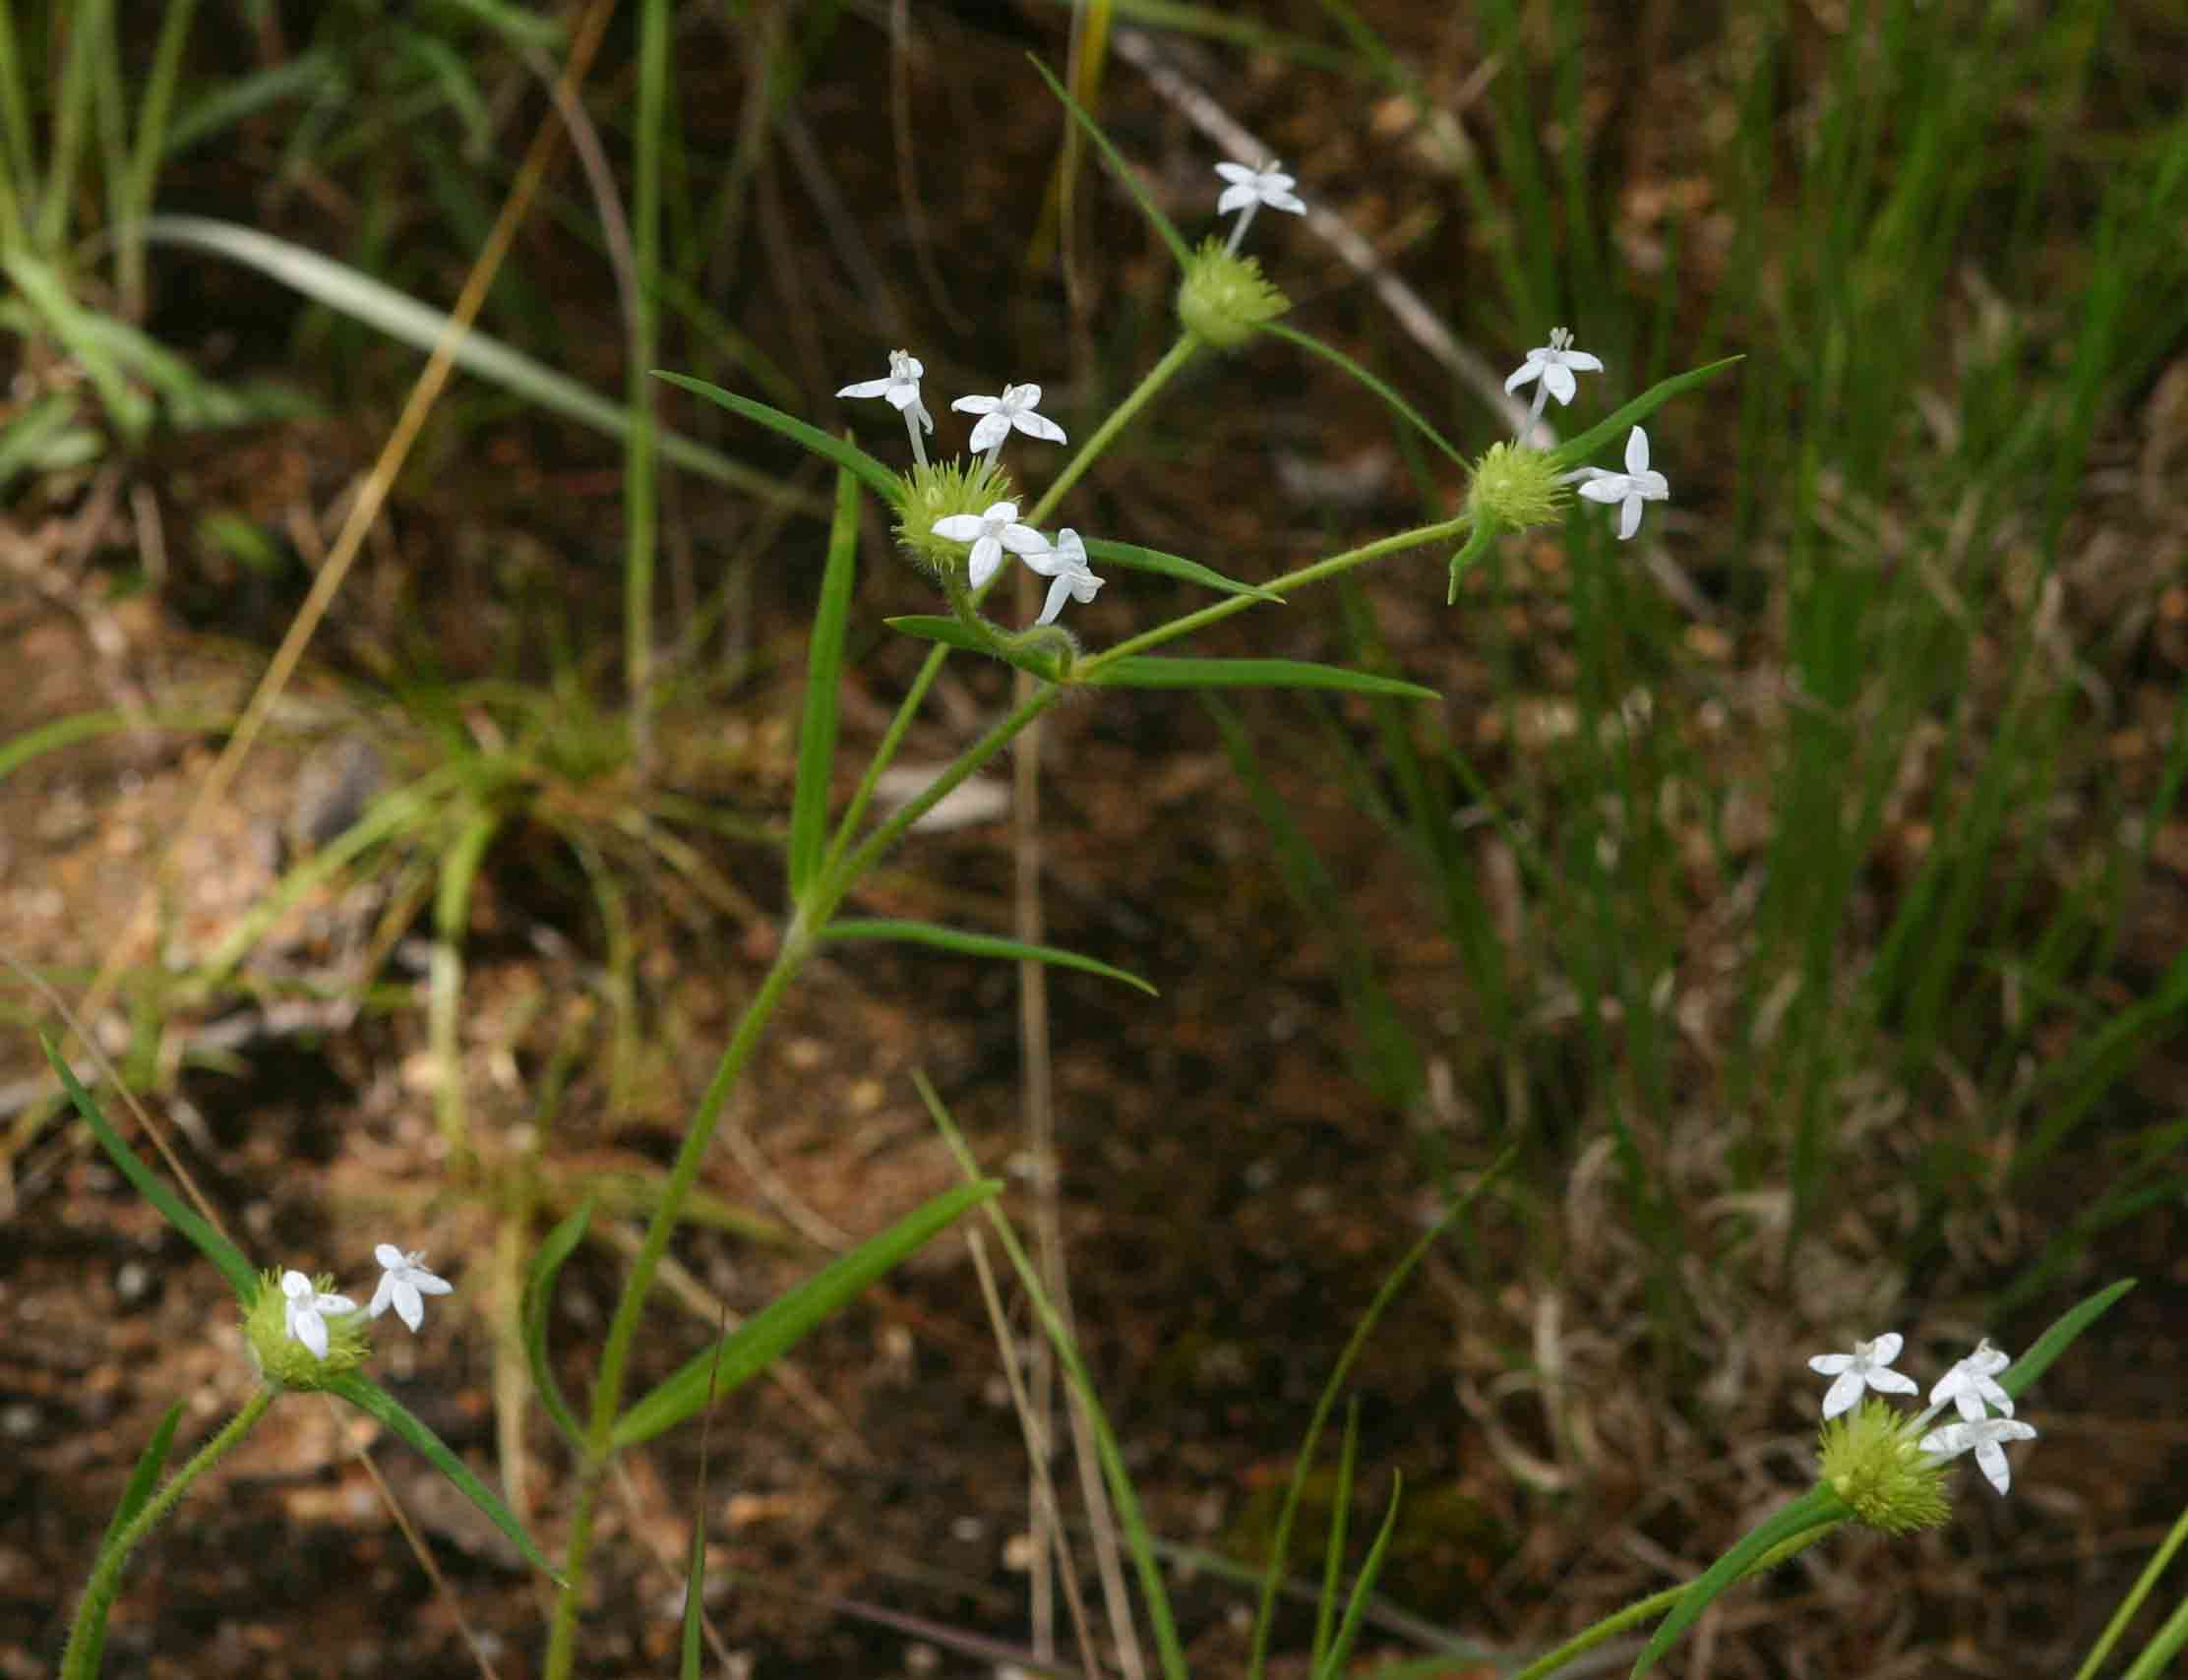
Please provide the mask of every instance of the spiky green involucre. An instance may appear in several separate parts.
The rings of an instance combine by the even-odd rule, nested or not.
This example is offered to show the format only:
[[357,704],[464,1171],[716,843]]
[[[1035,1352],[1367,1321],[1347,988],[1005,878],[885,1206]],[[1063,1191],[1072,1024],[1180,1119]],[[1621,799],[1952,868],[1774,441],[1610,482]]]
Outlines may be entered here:
[[1211,236],[1190,258],[1178,294],[1178,312],[1185,327],[1211,345],[1227,349],[1244,342],[1263,325],[1289,310],[1291,301],[1263,275],[1256,258],[1226,252],[1221,241]]
[[1468,505],[1480,527],[1520,531],[1559,519],[1570,499],[1550,457],[1543,451],[1501,442],[1491,447],[1476,465]]
[[[325,1315],[329,1345],[324,1360],[288,1333],[285,1296],[281,1288],[281,1272],[274,1270],[262,1273],[262,1288],[243,1321],[247,1345],[259,1371],[268,1382],[292,1391],[326,1389],[334,1380],[361,1368],[370,1351],[365,1312]],[[334,1290],[332,1276],[320,1276],[313,1287],[323,1294]]]
[[968,545],[933,533],[936,522],[957,514],[979,515],[997,502],[1015,502],[1016,494],[1006,471],[976,459],[971,461],[954,460],[917,466],[905,475],[906,497],[898,511],[895,532],[900,548],[915,565],[939,580],[953,576],[962,583],[967,566]]
[[1942,1526],[1950,1517],[1950,1503],[1944,1491],[1944,1462],[1920,1451],[1902,1411],[1874,1398],[1823,1424],[1819,1438],[1821,1480],[1848,1503],[1861,1523],[1894,1534]]

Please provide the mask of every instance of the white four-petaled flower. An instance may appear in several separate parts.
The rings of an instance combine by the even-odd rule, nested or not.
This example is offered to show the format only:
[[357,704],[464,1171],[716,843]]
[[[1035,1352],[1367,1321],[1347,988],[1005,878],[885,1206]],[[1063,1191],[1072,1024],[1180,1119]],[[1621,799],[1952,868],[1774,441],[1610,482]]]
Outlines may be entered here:
[[1060,444],[1067,441],[1065,433],[1058,424],[1035,412],[1042,398],[1042,389],[1038,384],[1006,385],[1002,396],[968,395],[953,400],[951,409],[982,415],[969,440],[972,450],[989,450],[991,459],[1013,429],[1042,440]]
[[2037,1431],[2030,1424],[2008,1417],[1992,1417],[1953,1422],[1923,1436],[1918,1443],[1920,1451],[1947,1461],[1973,1449],[1978,1467],[2000,1495],[2010,1491],[2010,1469],[2001,1444],[2006,1441],[2035,1439]]
[[1015,503],[998,502],[978,515],[967,513],[953,514],[937,521],[932,527],[933,534],[971,545],[968,578],[972,588],[982,587],[1001,566],[1004,549],[1025,558],[1046,554],[1050,547],[1036,530],[1018,522]]
[[1827,1420],[1852,1408],[1866,1388],[1882,1393],[1914,1394],[1919,1391],[1913,1379],[1889,1368],[1901,1350],[1904,1339],[1897,1333],[1887,1333],[1870,1342],[1856,1341],[1853,1354],[1814,1355],[1808,1362],[1812,1371],[1835,1378],[1824,1400],[1822,1415]]
[[1551,330],[1550,345],[1529,350],[1523,363],[1505,382],[1506,392],[1513,392],[1529,382],[1540,380],[1531,419],[1541,413],[1545,395],[1554,395],[1562,406],[1571,404],[1577,389],[1573,371],[1602,372],[1605,364],[1593,354],[1572,348],[1573,334],[1562,327]]
[[368,1309],[370,1316],[377,1318],[392,1304],[405,1325],[414,1333],[422,1326],[424,1294],[442,1295],[451,1292],[454,1287],[422,1266],[423,1251],[404,1252],[388,1243],[377,1244],[374,1254],[384,1273]]
[[1214,165],[1216,172],[1229,183],[1219,198],[1216,212],[1220,215],[1243,211],[1227,242],[1227,251],[1235,254],[1255,212],[1263,205],[1292,213],[1305,214],[1307,206],[1292,190],[1296,178],[1281,171],[1279,161],[1271,159],[1257,170],[1229,160]]
[[288,1335],[306,1347],[317,1358],[326,1359],[329,1350],[329,1331],[325,1316],[330,1313],[346,1314],[356,1311],[355,1303],[346,1296],[319,1292],[311,1280],[302,1273],[290,1270],[283,1273],[280,1286],[285,1298],[285,1322]]
[[1067,596],[1084,604],[1092,601],[1105,580],[1092,574],[1084,543],[1074,528],[1063,527],[1054,546],[1042,553],[1023,556],[1027,568],[1052,579],[1044,608],[1035,623],[1048,626],[1056,620]]
[[1569,477],[1579,482],[1579,495],[1593,501],[1620,506],[1619,540],[1631,539],[1639,527],[1644,502],[1668,500],[1670,487],[1664,475],[1649,468],[1649,445],[1644,430],[1636,425],[1629,434],[1625,454],[1626,472],[1613,473],[1594,468],[1584,468]]
[[920,396],[920,381],[924,374],[924,365],[907,351],[899,349],[889,352],[889,374],[884,378],[861,382],[841,388],[836,393],[838,397],[883,398],[904,415],[916,458],[924,465],[925,457],[921,432],[934,432],[934,423]]
[[2010,1364],[2009,1356],[1984,1340],[1973,1353],[1956,1363],[1932,1389],[1928,1398],[1933,1408],[1951,1402],[1964,1421],[1980,1421],[1988,1415],[1986,1408],[2010,1418],[2015,1410],[2013,1400],[1994,1378]]

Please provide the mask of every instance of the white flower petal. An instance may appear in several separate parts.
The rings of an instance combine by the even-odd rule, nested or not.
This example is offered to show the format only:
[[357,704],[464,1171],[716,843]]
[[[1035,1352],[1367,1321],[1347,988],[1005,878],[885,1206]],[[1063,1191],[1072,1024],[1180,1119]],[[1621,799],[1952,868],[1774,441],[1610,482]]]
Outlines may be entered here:
[[1001,566],[1003,549],[996,536],[982,536],[973,546],[969,564],[968,574],[971,587],[983,587]]
[[1249,166],[1227,160],[1214,165],[1215,170],[1223,179],[1241,186],[1249,186],[1255,178],[1257,172]]
[[1542,383],[1561,405],[1569,405],[1576,394],[1577,385],[1572,374],[1561,362],[1546,360],[1541,371]]
[[1030,412],[1021,412],[1012,416],[1012,424],[1020,431],[1042,440],[1060,444],[1067,442],[1066,434],[1058,424],[1041,415]]
[[890,392],[893,382],[885,377],[861,382],[839,389],[835,394],[839,397],[870,398],[882,396]]
[[931,529],[934,534],[955,541],[972,542],[980,538],[986,523],[978,514],[960,513],[947,516],[935,522]]
[[[1631,429],[1625,451],[1626,472],[1637,477],[1648,472],[1650,455],[1647,435],[1641,427],[1637,425]],[[1892,1343],[1892,1350],[1881,1355],[1886,1363],[1897,1357],[1899,1338],[1895,1336],[1889,1339]],[[1569,386],[1571,379],[1568,373],[1566,379]]]
[[1000,444],[1007,437],[1011,429],[1011,422],[1003,412],[990,412],[975,426],[970,439],[970,448],[976,452]]

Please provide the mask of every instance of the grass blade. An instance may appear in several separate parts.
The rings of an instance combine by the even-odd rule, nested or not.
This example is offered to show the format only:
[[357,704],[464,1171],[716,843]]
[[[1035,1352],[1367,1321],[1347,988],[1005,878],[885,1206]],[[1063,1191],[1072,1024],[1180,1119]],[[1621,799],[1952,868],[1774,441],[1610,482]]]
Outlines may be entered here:
[[857,476],[846,465],[838,470],[835,507],[819,604],[809,640],[806,696],[800,727],[800,741],[788,852],[789,892],[794,901],[802,897],[818,867],[825,845],[830,784],[837,734],[839,693],[848,609],[855,580],[859,508]]
[[899,919],[845,919],[831,922],[822,932],[823,939],[878,939],[922,944],[966,955],[1015,961],[1032,961],[1078,970],[1132,986],[1152,996],[1160,996],[1159,990],[1140,977],[1098,960],[1063,948],[960,930],[935,924]]
[[588,1195],[577,1210],[558,1223],[541,1245],[525,1287],[521,1308],[521,1329],[523,1346],[535,1392],[551,1420],[573,1446],[581,1449],[584,1432],[561,1392],[549,1356],[546,1339],[554,1288],[561,1266],[583,1238],[595,1206],[595,1198]]
[[699,395],[767,427],[857,475],[891,508],[901,506],[905,493],[903,481],[881,462],[852,445],[777,409],[690,376],[658,370],[652,376]]
[[1315,1670],[1318,1680],[1336,1680],[1342,1673],[1395,1529],[1402,1493],[1402,1478],[1394,1475],[1391,1494],[1384,1521],[1356,1581],[1334,1643],[1322,1664]]
[[969,1209],[995,1195],[1002,1187],[994,1180],[982,1180],[942,1193],[777,1299],[716,1345],[699,1353],[630,1408],[615,1423],[611,1444],[617,1451],[643,1443],[703,1410],[710,1392],[725,1396],[759,1375],[825,1320]]
[[1026,57],[1074,120],[1082,127],[1152,226],[1168,246],[1182,270],[1190,263],[1190,253],[1182,236],[1161,210],[1093,118],[1078,103],[1038,57],[1030,53]]
[[46,1055],[78,1110],[111,1160],[133,1186],[216,1266],[237,1295],[246,1313],[257,1299],[261,1289],[261,1278],[243,1254],[206,1221],[182,1203],[127,1145],[52,1044],[41,1038]]
[[419,1451],[506,1535],[533,1566],[561,1585],[563,1577],[545,1557],[514,1513],[436,1434],[390,1394],[358,1373],[348,1372],[327,1383],[327,1391],[349,1401]]
[[[237,224],[197,216],[160,215],[143,224],[146,240],[202,250],[253,268],[291,289],[428,354],[442,339],[449,317],[353,269],[299,246]],[[621,441],[633,426],[628,410],[474,328],[456,345],[453,360],[468,372],[540,406]],[[688,438],[664,430],[659,439],[662,457],[712,480],[763,499],[819,513],[818,501]]]

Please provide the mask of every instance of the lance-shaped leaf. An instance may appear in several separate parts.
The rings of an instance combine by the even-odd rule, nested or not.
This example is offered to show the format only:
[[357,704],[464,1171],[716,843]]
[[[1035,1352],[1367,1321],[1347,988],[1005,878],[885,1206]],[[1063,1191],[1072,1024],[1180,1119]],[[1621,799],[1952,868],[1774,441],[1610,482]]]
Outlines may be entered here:
[[902,480],[880,460],[844,441],[773,407],[693,377],[655,369],[654,377],[699,395],[767,427],[856,475],[892,508],[901,504],[905,494]]
[[535,1258],[522,1302],[522,1331],[524,1348],[534,1389],[554,1424],[574,1446],[581,1447],[584,1432],[561,1392],[548,1355],[546,1334],[554,1288],[562,1265],[583,1237],[594,1208],[594,1197],[589,1197],[551,1230]]
[[1584,464],[1588,456],[1611,442],[1622,439],[1629,428],[1644,420],[1667,400],[1712,378],[1744,357],[1735,354],[1665,380],[1614,411],[1611,416],[1549,452],[1558,470],[1572,469]]
[[809,639],[805,704],[801,715],[799,754],[788,852],[788,874],[792,899],[801,897],[819,866],[826,838],[825,826],[837,733],[839,693],[846,623],[853,585],[858,533],[858,477],[846,466],[838,471],[835,507],[818,608]]
[[1160,689],[1218,688],[1277,688],[1330,690],[1373,695],[1431,700],[1440,698],[1437,690],[1402,681],[1339,667],[1291,660],[1243,658],[1233,659],[1130,655],[1114,661],[1089,664],[1082,679],[1091,686]]
[[727,1395],[765,1370],[807,1335],[967,1210],[997,1194],[1001,1185],[992,1179],[945,1191],[765,1307],[714,1347],[702,1351],[637,1403],[616,1421],[611,1442],[618,1451],[644,1442],[704,1409],[709,1393]]
[[78,1110],[111,1160],[140,1193],[215,1265],[237,1295],[246,1313],[256,1300],[262,1287],[259,1275],[239,1249],[177,1197],[126,1144],[48,1039],[42,1042],[49,1060]]
[[2017,1401],[2090,1325],[2136,1285],[2137,1279],[2122,1279],[2064,1312],[1998,1380],[1998,1385]]
[[1093,958],[1062,948],[966,931],[925,922],[891,919],[843,919],[832,922],[823,930],[823,939],[879,939],[922,944],[970,956],[1036,962],[1080,970],[1134,987],[1152,996],[1160,995],[1158,990],[1140,977]]
[[1181,269],[1186,268],[1192,259],[1184,238],[1157,207],[1152,198],[1093,117],[1077,102],[1038,57],[1028,52],[1028,58],[1052,91],[1083,129],[1159,236],[1164,240]]
[[1090,559],[1164,575],[1228,594],[1250,595],[1270,603],[1283,604],[1284,596],[1272,590],[1239,581],[1192,561],[1163,552],[1114,540],[1087,538],[1084,544]]
[[[432,353],[453,319],[359,271],[300,246],[238,224],[197,216],[160,214],[140,224],[146,239],[202,249],[253,268],[292,289],[415,349]],[[629,409],[473,327],[452,352],[456,364],[534,404],[619,439],[627,436],[633,423]],[[818,511],[816,499],[680,434],[664,431],[659,438],[660,454],[675,464],[763,500]]]
[[527,1560],[562,1586],[563,1578],[529,1536],[520,1521],[483,1481],[427,1426],[385,1390],[354,1371],[328,1381],[326,1391],[338,1395],[368,1413],[416,1449],[459,1490],[518,1548]]
[[1743,1577],[1767,1553],[1790,1540],[1848,1520],[1853,1512],[1833,1490],[1820,1486],[1793,1502],[1747,1533],[1687,1588],[1657,1630],[1630,1673],[1636,1677],[1647,1671],[1671,1648],[1714,1598]]
[[[184,1403],[177,1402],[162,1415],[135,1467],[100,1543],[99,1553],[102,1557],[118,1536],[139,1514],[153,1493],[168,1456]],[[82,1672],[98,1674],[111,1599],[97,1596],[91,1601],[91,1617],[80,1631],[84,1640]]]

